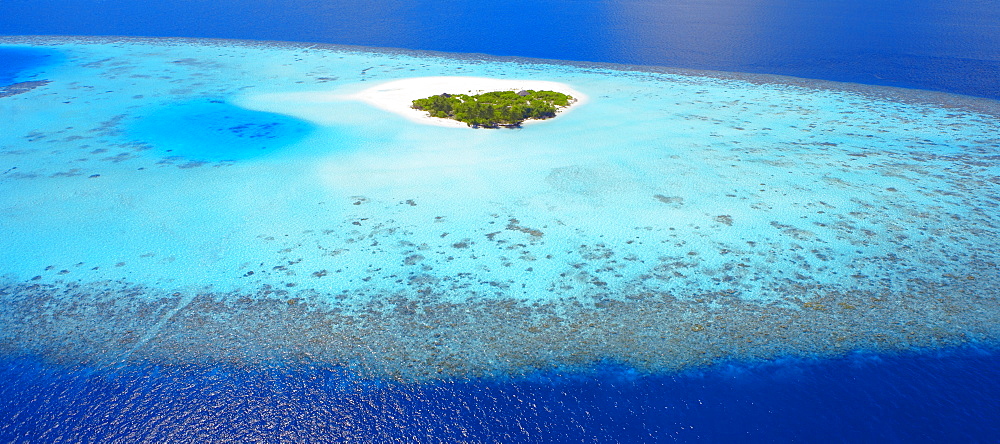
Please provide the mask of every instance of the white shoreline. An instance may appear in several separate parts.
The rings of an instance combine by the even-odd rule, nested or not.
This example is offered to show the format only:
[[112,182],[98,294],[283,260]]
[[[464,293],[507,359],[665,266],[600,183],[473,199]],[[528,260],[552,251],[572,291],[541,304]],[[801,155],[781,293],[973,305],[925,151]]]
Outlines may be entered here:
[[[435,126],[469,128],[467,124],[455,120],[431,117],[427,112],[411,108],[412,101],[444,93],[455,94],[475,94],[494,91],[547,90],[559,92],[572,96],[575,100],[569,106],[558,109],[557,113],[562,114],[577,106],[586,102],[587,97],[566,84],[552,81],[534,80],[519,80],[476,77],[441,76],[437,77],[420,77],[395,80],[380,84],[344,98],[361,101],[379,109],[399,115],[413,122]],[[545,120],[528,120],[525,124],[544,121]]]
[[[232,103],[248,109],[284,114],[326,126],[342,124],[346,121],[351,121],[351,117],[331,112],[331,104],[335,102],[358,101],[379,109],[396,114],[416,123],[441,127],[470,128],[467,124],[450,119],[431,117],[427,112],[411,108],[412,101],[444,93],[455,94],[476,94],[490,91],[549,90],[571,95],[575,100],[568,106],[557,109],[557,114],[562,114],[586,102],[588,97],[567,84],[541,80],[517,80],[477,77],[440,76],[436,77],[418,77],[387,81],[357,92],[345,94],[344,87],[331,91],[312,91],[252,94],[235,98]],[[528,120],[523,124],[533,124],[547,120]],[[357,88],[356,83],[345,88]]]

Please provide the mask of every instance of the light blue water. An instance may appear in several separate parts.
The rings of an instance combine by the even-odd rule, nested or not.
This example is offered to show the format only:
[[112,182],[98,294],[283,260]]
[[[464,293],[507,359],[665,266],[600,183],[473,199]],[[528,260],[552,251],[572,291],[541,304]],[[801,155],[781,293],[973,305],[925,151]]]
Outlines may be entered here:
[[[470,378],[513,378],[542,372],[588,372],[596,362],[615,361],[644,378],[736,360],[758,362],[786,356],[831,357],[862,350],[877,352],[995,342],[997,335],[998,145],[997,102],[921,92],[720,73],[674,73],[319,47],[188,41],[121,41],[114,44],[39,38],[31,42],[63,52],[67,60],[38,74],[47,84],[0,100],[0,113],[10,117],[0,140],[0,212],[4,350],[13,356],[31,355],[59,365],[85,365],[100,374],[123,365],[212,365],[335,367],[363,379],[426,384]],[[555,119],[518,130],[490,131],[421,125],[351,98],[352,94],[395,79],[445,75],[561,81],[588,96],[588,102]]]

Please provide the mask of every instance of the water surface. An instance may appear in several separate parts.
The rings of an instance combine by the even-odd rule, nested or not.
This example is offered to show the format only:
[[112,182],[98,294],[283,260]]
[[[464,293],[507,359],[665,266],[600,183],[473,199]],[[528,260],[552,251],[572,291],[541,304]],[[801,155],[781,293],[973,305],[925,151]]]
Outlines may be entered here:
[[939,1],[844,0],[811,2],[720,0],[619,1],[580,0],[496,2],[447,0],[318,1],[159,2],[144,6],[125,0],[43,0],[35,2],[10,1],[0,5],[0,34],[111,35],[226,38],[314,42],[596,62],[604,62],[789,75],[799,77],[919,88],[996,98],[1000,95],[1000,11],[993,2],[977,0]]
[[[170,35],[312,41],[689,68],[677,70],[347,47],[228,41],[14,38],[0,48],[4,131],[0,132],[0,280],[4,440],[189,440],[260,437],[305,441],[690,441],[777,440],[986,441],[995,436],[998,237],[997,101],[869,85],[900,85],[997,98],[996,10],[981,2],[892,5],[869,2],[789,4],[555,2],[509,6],[522,19],[505,22],[469,3],[257,4],[253,8],[204,3],[136,5],[111,3],[0,4],[0,34]],[[299,104],[278,98],[313,92],[338,98],[398,78],[441,74],[564,81],[588,95],[591,102],[557,119],[513,132],[424,127],[347,98]],[[805,80],[750,75],[746,72],[793,74]],[[870,86],[824,82],[817,79],[859,81]]]

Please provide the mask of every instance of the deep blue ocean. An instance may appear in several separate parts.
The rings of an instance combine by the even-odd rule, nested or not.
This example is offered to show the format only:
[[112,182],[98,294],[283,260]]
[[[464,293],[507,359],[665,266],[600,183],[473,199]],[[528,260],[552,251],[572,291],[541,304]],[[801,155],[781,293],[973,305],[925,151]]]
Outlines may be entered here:
[[125,0],[6,0],[0,3],[0,35],[106,35],[221,38],[313,42],[581,61],[788,75],[799,77],[936,90],[1000,99],[1000,7],[991,0],[960,0],[956,1],[826,0],[812,2],[717,0],[550,0],[546,1],[388,0],[298,0],[166,1],[142,3]]
[[166,367],[138,366],[116,369],[52,368],[32,359],[6,359],[0,362],[1,439],[5,442],[538,442],[884,442],[889,443],[994,442],[1000,431],[1000,356],[993,352],[970,348],[943,352],[889,356],[858,354],[839,359],[818,361],[796,359],[755,366],[728,364],[703,372],[673,376],[637,377],[624,368],[599,364],[591,373],[571,375],[542,374],[518,381],[481,380],[411,385],[388,383],[364,386],[352,385],[338,369],[312,367],[248,369],[223,365]]
[[[590,372],[566,374],[543,373],[514,380],[468,380],[419,384],[359,382],[335,367],[249,367],[212,363],[181,366],[134,365],[117,368],[93,368],[86,365],[58,366],[27,356],[0,356],[0,442],[899,442],[1000,442],[1000,351],[986,345],[891,355],[863,353],[832,359],[793,359],[764,363],[727,363],[681,375],[640,375],[611,363],[597,363]],[[821,0],[813,2],[717,0],[561,0],[545,1],[261,0],[140,2],[121,0],[0,0],[0,35],[111,35],[296,41],[563,60],[757,73],[923,89],[1000,99],[1000,4],[992,0]],[[0,56],[0,87],[13,81],[21,71],[50,62],[45,51],[3,51]]]

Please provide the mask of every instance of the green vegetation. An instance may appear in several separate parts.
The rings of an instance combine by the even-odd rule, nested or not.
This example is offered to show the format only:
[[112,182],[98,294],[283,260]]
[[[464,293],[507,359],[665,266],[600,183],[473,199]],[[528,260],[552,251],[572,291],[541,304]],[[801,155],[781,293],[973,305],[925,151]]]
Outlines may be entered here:
[[547,119],[555,116],[557,108],[568,106],[574,99],[570,96],[559,92],[526,90],[518,92],[510,91],[501,91],[489,92],[471,96],[463,94],[452,95],[443,94],[413,101],[412,108],[427,111],[434,117],[449,118],[465,123],[472,127],[496,128],[500,126],[517,127],[526,119]]

